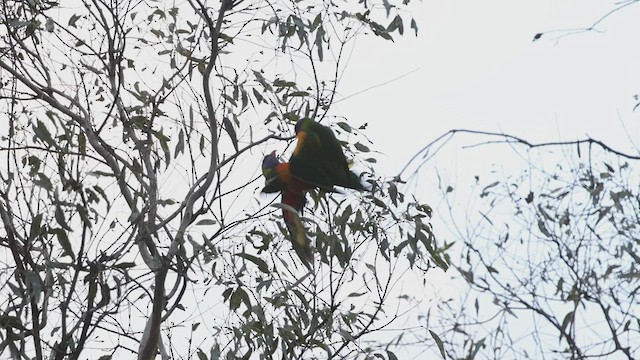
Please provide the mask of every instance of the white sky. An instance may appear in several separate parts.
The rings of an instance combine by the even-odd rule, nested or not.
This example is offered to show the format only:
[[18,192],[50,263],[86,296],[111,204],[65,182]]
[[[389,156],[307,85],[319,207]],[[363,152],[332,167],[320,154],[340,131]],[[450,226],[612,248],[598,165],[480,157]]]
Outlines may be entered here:
[[[640,29],[640,4],[634,4],[614,14],[599,24],[595,30],[557,38],[565,33],[553,30],[587,28],[616,6],[613,1],[578,1],[438,0],[414,3],[413,14],[420,28],[417,39],[408,28],[405,36],[392,43],[370,36],[358,39],[338,91],[347,97],[372,86],[381,84],[417,69],[409,75],[338,102],[335,111],[357,124],[367,121],[370,126],[367,136],[374,142],[372,148],[382,152],[376,169],[381,175],[394,176],[419,149],[450,129],[459,128],[510,133],[534,141],[574,140],[589,135],[623,151],[634,152],[630,138],[640,147],[640,110],[633,112],[635,94],[640,94],[640,45],[637,40]],[[509,170],[509,151],[496,147],[462,150],[459,145],[477,143],[483,139],[466,137],[463,141],[447,146],[436,162],[459,187],[468,184],[477,172],[488,172],[491,163],[502,163]],[[434,174],[423,174],[417,189],[419,198],[437,208],[440,196],[434,185]],[[433,291],[455,293],[450,283],[433,276],[434,288],[424,288],[426,298]],[[436,218],[436,231],[446,231],[446,225]],[[550,32],[536,42],[532,41],[535,33]],[[440,232],[439,237],[452,240],[447,234]]]
[[[614,6],[614,2],[590,1],[558,1],[457,0],[415,1],[411,14],[406,13],[405,36],[392,43],[370,36],[358,39],[338,88],[339,95],[346,97],[413,71],[410,75],[338,102],[332,113],[346,116],[354,126],[367,121],[370,125],[366,134],[373,142],[372,149],[382,152],[376,169],[380,175],[394,176],[421,147],[449,129],[460,128],[505,132],[525,137],[533,141],[571,139],[589,134],[612,144],[627,150],[629,146],[623,126],[627,127],[631,137],[640,139],[640,115],[631,111],[635,103],[633,95],[640,92],[640,53],[635,35],[640,33],[640,22],[632,20],[640,15],[640,6],[632,6],[612,16],[598,27],[603,33],[590,32],[554,39],[562,33],[552,33],[533,43],[535,33],[564,29],[588,27]],[[463,150],[449,146],[446,151],[449,174],[463,183],[471,178],[476,170],[487,170],[487,164],[500,161],[501,152],[494,152],[495,158],[473,159],[479,156],[477,150]],[[451,290],[451,283],[444,283],[442,278],[433,277],[434,286],[416,287],[414,278],[406,278],[402,287],[416,291],[425,297],[422,310],[428,310],[430,295]],[[437,206],[437,191],[429,182],[428,186],[417,187],[419,199]],[[420,36],[414,37],[408,25],[412,15],[417,19]],[[403,358],[422,357],[404,352]],[[267,144],[267,151],[279,147],[274,144]],[[258,172],[259,160],[253,169]]]
[[586,32],[559,38],[560,32],[551,33],[532,43],[533,36],[540,32],[588,27],[615,6],[613,1],[555,1],[459,0],[416,2],[412,11],[419,25],[419,37],[407,33],[394,44],[369,36],[359,39],[339,89],[342,95],[347,96],[374,85],[380,84],[413,70],[419,69],[406,77],[355,96],[338,103],[338,111],[357,123],[361,121],[370,121],[371,128],[368,134],[374,142],[374,148],[386,153],[381,158],[380,170],[395,174],[413,154],[425,144],[453,127],[491,131],[503,131],[535,141],[564,139],[570,140],[587,134],[629,150],[623,123],[632,138],[640,139],[639,113],[631,112],[635,102],[633,95],[640,93],[640,49],[636,36],[640,31],[640,5],[632,5],[604,20],[597,28],[601,32]]
[[[359,38],[338,90],[343,97],[388,81],[414,70],[410,75],[339,102],[333,112],[346,116],[354,125],[366,121],[371,125],[366,135],[373,140],[372,149],[382,152],[377,169],[382,175],[394,176],[412,155],[427,143],[451,128],[465,128],[490,131],[504,131],[536,141],[576,138],[588,134],[625,150],[630,149],[624,126],[632,139],[640,139],[640,114],[632,112],[635,101],[632,96],[640,92],[640,43],[636,40],[640,30],[640,5],[633,5],[613,15],[598,26],[599,32],[580,33],[555,40],[560,33],[551,33],[532,43],[535,33],[555,30],[588,27],[614,6],[614,1],[488,0],[441,0],[420,2],[413,0],[412,14],[406,14],[405,36],[392,43],[371,36]],[[415,37],[407,24],[413,15],[419,25],[419,37]],[[425,194],[418,194],[420,198],[436,196],[425,187]],[[457,169],[471,167],[460,158]],[[455,155],[459,151],[449,147]],[[495,153],[497,162],[500,153]]]

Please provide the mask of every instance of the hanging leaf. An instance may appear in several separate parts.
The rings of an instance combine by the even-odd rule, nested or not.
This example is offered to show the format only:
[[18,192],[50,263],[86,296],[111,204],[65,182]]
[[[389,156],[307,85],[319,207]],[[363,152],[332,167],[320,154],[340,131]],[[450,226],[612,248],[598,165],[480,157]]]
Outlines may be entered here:
[[57,145],[48,129],[44,124],[42,121],[38,120],[37,122],[37,126],[34,126],[33,129],[35,133],[35,137],[51,147],[57,147]]
[[396,207],[398,205],[397,201],[398,197],[398,191],[396,185],[390,182],[388,192],[392,202]]
[[73,14],[75,15],[72,15],[68,22],[68,25],[73,27],[76,28],[77,28],[76,22],[82,17],[79,15]]
[[224,93],[221,96],[235,107],[237,104],[235,100],[230,96]]
[[258,266],[258,269],[264,273],[270,273],[269,268],[266,262],[263,260],[253,255],[252,255],[245,253],[236,253],[235,255],[251,262]]
[[84,134],[85,133],[80,133],[77,135],[78,145],[79,151],[83,156],[86,155],[86,138]]
[[319,61],[323,61],[323,41],[325,33],[324,29],[322,25],[320,25],[317,30],[316,33],[316,38],[314,44],[316,45],[316,49],[318,54]]
[[230,306],[231,310],[237,310],[240,306],[242,302],[245,302],[245,304],[250,304],[250,302],[248,296],[245,291],[241,288],[237,288],[235,292],[231,295],[230,302]]
[[392,351],[388,350],[386,350],[387,355],[388,359],[389,360],[398,360],[398,358]]
[[387,32],[392,32],[397,30],[400,35],[403,35],[404,30],[402,18],[398,14],[389,24],[386,29]]
[[419,35],[418,34],[418,27],[416,22],[415,19],[413,19],[412,18],[411,23],[410,27],[415,30],[415,36]]
[[184,133],[183,129],[180,129],[178,136],[178,141],[175,147],[174,152],[174,159],[177,158],[178,154],[184,152]]
[[533,192],[529,192],[529,193],[525,199],[525,200],[527,203],[531,203],[534,199],[534,194]]
[[266,102],[263,97],[256,88],[253,88],[252,91],[254,96],[258,102],[258,104],[262,103],[263,102],[267,103]]
[[204,226],[205,225],[214,225],[218,223],[215,220],[211,219],[202,219],[204,220],[200,220],[196,225]]
[[119,263],[115,265],[114,264],[114,268],[123,269],[127,269],[135,267],[137,265],[133,262],[121,262],[123,263]]
[[9,315],[1,314],[0,315],[0,327],[4,329],[12,329],[10,328],[16,329],[22,331],[26,330],[19,317]]
[[228,134],[233,145],[235,150],[238,151],[239,149],[238,145],[238,141],[236,133],[232,123],[226,115],[223,119],[224,128],[227,133]]
[[38,185],[38,186],[42,187],[48,191],[52,191],[53,190],[53,186],[51,181],[50,180],[46,175],[42,173],[38,173],[38,179],[34,180],[34,184]]
[[574,313],[575,312],[571,311],[570,312],[566,314],[563,320],[561,328],[560,337],[560,338],[564,337],[564,333],[565,333],[567,328],[572,321],[573,321],[573,317]]
[[197,353],[199,360],[208,360],[208,358],[206,354],[200,349],[198,349]]
[[[41,162],[40,158],[37,157],[32,155],[27,158],[29,159],[26,159],[26,163],[30,166],[29,175],[30,176],[35,176],[38,172],[40,168]],[[23,164],[25,164],[25,160],[23,157]]]
[[352,128],[351,127],[348,123],[344,122],[337,122],[336,125],[340,127],[343,130],[348,133],[350,133],[352,132]]
[[57,222],[62,228],[68,231],[72,231],[72,230],[68,225],[65,218],[64,213],[59,203],[55,205],[57,206],[56,207],[54,215]]
[[538,223],[538,227],[542,234],[543,234],[548,237],[551,237],[551,235],[549,231],[547,229],[544,222],[541,220],[539,220]]
[[437,345],[441,355],[444,358],[442,359],[446,359],[443,342],[442,341],[436,333],[431,330],[429,330],[429,332],[435,341]]
[[242,87],[241,94],[241,103],[242,109],[245,109],[248,105],[248,96],[246,90],[243,88]]
[[368,152],[371,150],[368,147],[358,142],[354,144],[354,147],[359,151],[364,152]]
[[101,307],[105,306],[110,303],[109,302],[111,298],[110,293],[110,289],[108,285],[102,282],[100,282],[100,288],[101,298],[98,304],[96,304],[97,307]]
[[53,32],[54,30],[55,24],[53,19],[48,17],[45,23],[45,30],[48,32]]

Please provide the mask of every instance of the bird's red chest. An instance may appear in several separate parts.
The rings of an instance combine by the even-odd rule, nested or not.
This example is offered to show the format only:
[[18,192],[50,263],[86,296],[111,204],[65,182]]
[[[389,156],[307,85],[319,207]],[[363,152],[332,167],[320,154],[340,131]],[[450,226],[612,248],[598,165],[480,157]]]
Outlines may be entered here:
[[280,181],[286,185],[288,191],[294,194],[298,195],[302,195],[304,191],[308,190],[314,187],[298,179],[291,174],[290,170],[289,163],[281,163],[277,166],[276,170],[279,181]]

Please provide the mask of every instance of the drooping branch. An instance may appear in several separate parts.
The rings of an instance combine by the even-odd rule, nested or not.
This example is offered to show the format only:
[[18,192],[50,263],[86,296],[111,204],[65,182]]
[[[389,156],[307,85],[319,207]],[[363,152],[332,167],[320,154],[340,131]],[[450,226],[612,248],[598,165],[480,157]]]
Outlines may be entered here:
[[539,40],[542,36],[554,33],[562,33],[555,39],[558,40],[563,37],[575,34],[593,31],[597,31],[597,26],[610,17],[616,13],[631,5],[637,4],[640,0],[624,0],[626,1],[616,2],[616,7],[610,10],[594,21],[591,25],[587,27],[567,29],[552,30],[535,34],[533,41]]
[[196,201],[202,197],[209,188],[218,170],[218,129],[210,86],[210,78],[216,62],[219,52],[219,38],[224,17],[226,11],[231,9],[233,3],[228,0],[223,0],[215,23],[208,14],[206,6],[200,1],[196,0],[199,6],[199,10],[194,6],[203,16],[211,33],[211,54],[203,75],[203,88],[206,105],[211,137],[211,145],[209,171],[206,175],[202,184],[188,196],[185,202],[185,213],[180,225],[176,239],[172,244],[168,257],[172,257],[177,252],[178,246],[183,237],[187,227],[193,220],[193,209]]
[[426,161],[436,155],[441,148],[452,139],[457,134],[465,134],[478,135],[491,138],[497,138],[497,140],[491,140],[483,141],[477,144],[464,146],[463,148],[467,148],[485,145],[496,144],[520,145],[530,149],[546,147],[555,147],[576,146],[580,154],[580,145],[596,145],[605,151],[621,157],[632,160],[640,160],[640,154],[636,155],[624,152],[616,149],[608,145],[602,141],[591,137],[587,137],[583,139],[563,141],[556,141],[536,143],[532,142],[520,137],[504,133],[464,129],[452,129],[441,135],[418,151],[406,164],[397,176],[401,176],[413,162],[421,156]]
[[179,247],[183,240],[186,229],[193,221],[195,201],[202,198],[211,185],[218,171],[218,159],[219,155],[218,142],[218,128],[210,86],[210,78],[219,53],[219,38],[225,13],[233,7],[233,2],[228,0],[222,0],[216,21],[214,22],[209,15],[207,7],[200,1],[196,0],[199,6],[199,11],[206,22],[211,34],[211,54],[203,75],[203,88],[207,111],[211,140],[210,161],[209,170],[202,184],[188,196],[185,202],[185,213],[178,230],[177,235],[171,243],[170,248],[159,269],[151,269],[157,271],[155,279],[155,289],[152,312],[146,326],[143,338],[140,344],[138,359],[143,360],[152,359],[160,339],[160,328],[165,299],[164,289],[167,269],[173,258],[178,252]]
[[[10,208],[4,204],[9,204],[8,198],[6,193],[0,191],[0,199],[3,199],[0,203],[0,218],[7,234],[7,239],[16,267],[17,277],[28,290],[28,295],[32,313],[31,315],[33,343],[36,354],[36,358],[42,359],[42,342],[40,336],[41,325],[40,320],[40,310],[36,296],[30,294],[32,285],[34,279],[28,279],[29,274],[35,275],[38,283],[41,282],[40,277],[28,269],[25,268],[24,264],[29,262],[32,263],[29,252],[24,252],[20,248],[13,223],[14,216],[10,213]],[[23,262],[23,256],[25,257]]]

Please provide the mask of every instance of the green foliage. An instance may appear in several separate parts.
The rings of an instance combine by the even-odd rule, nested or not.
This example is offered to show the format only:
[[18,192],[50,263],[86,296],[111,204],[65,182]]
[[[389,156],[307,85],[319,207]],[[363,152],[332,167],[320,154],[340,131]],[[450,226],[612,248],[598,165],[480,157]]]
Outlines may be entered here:
[[[473,232],[460,231],[457,235],[465,245],[456,267],[471,289],[460,304],[443,304],[432,321],[437,324],[448,355],[453,358],[503,358],[559,355],[565,358],[588,358],[612,355],[632,359],[640,350],[640,317],[632,310],[640,305],[637,264],[640,258],[637,240],[640,236],[638,224],[639,184],[637,161],[616,156],[606,151],[590,151],[589,162],[567,156],[567,160],[558,162],[556,154],[541,152],[539,166],[532,166],[518,174],[497,173],[488,179],[479,176],[472,192],[479,200],[465,205],[479,216],[468,220]],[[442,191],[448,199],[454,199],[458,191],[447,191],[443,187]],[[528,341],[533,333],[538,341]],[[452,216],[457,210],[451,206]]]
[[[7,160],[0,170],[0,213],[3,225],[2,244],[7,254],[2,279],[0,326],[5,357],[83,358],[88,356],[152,358],[158,351],[164,357],[212,359],[230,358],[396,357],[389,340],[376,339],[375,333],[402,315],[402,302],[392,301],[399,269],[417,270],[417,277],[432,267],[447,268],[446,244],[438,244],[430,224],[431,208],[402,194],[402,181],[371,176],[372,191],[366,195],[316,194],[303,220],[314,243],[317,263],[310,273],[293,259],[282,222],[256,187],[261,154],[271,147],[287,147],[291,140],[294,122],[305,116],[327,123],[336,117],[331,108],[343,65],[342,53],[355,37],[370,32],[388,41],[404,32],[405,3],[348,2],[340,6],[324,1],[222,2],[192,0],[174,7],[157,2],[121,1],[112,4],[99,1],[82,1],[74,8],[61,8],[53,1],[3,2],[0,14],[0,94],[0,109],[9,123],[0,150]],[[374,158],[359,160],[373,151],[358,128],[343,120],[337,123],[346,151],[368,175]]]

